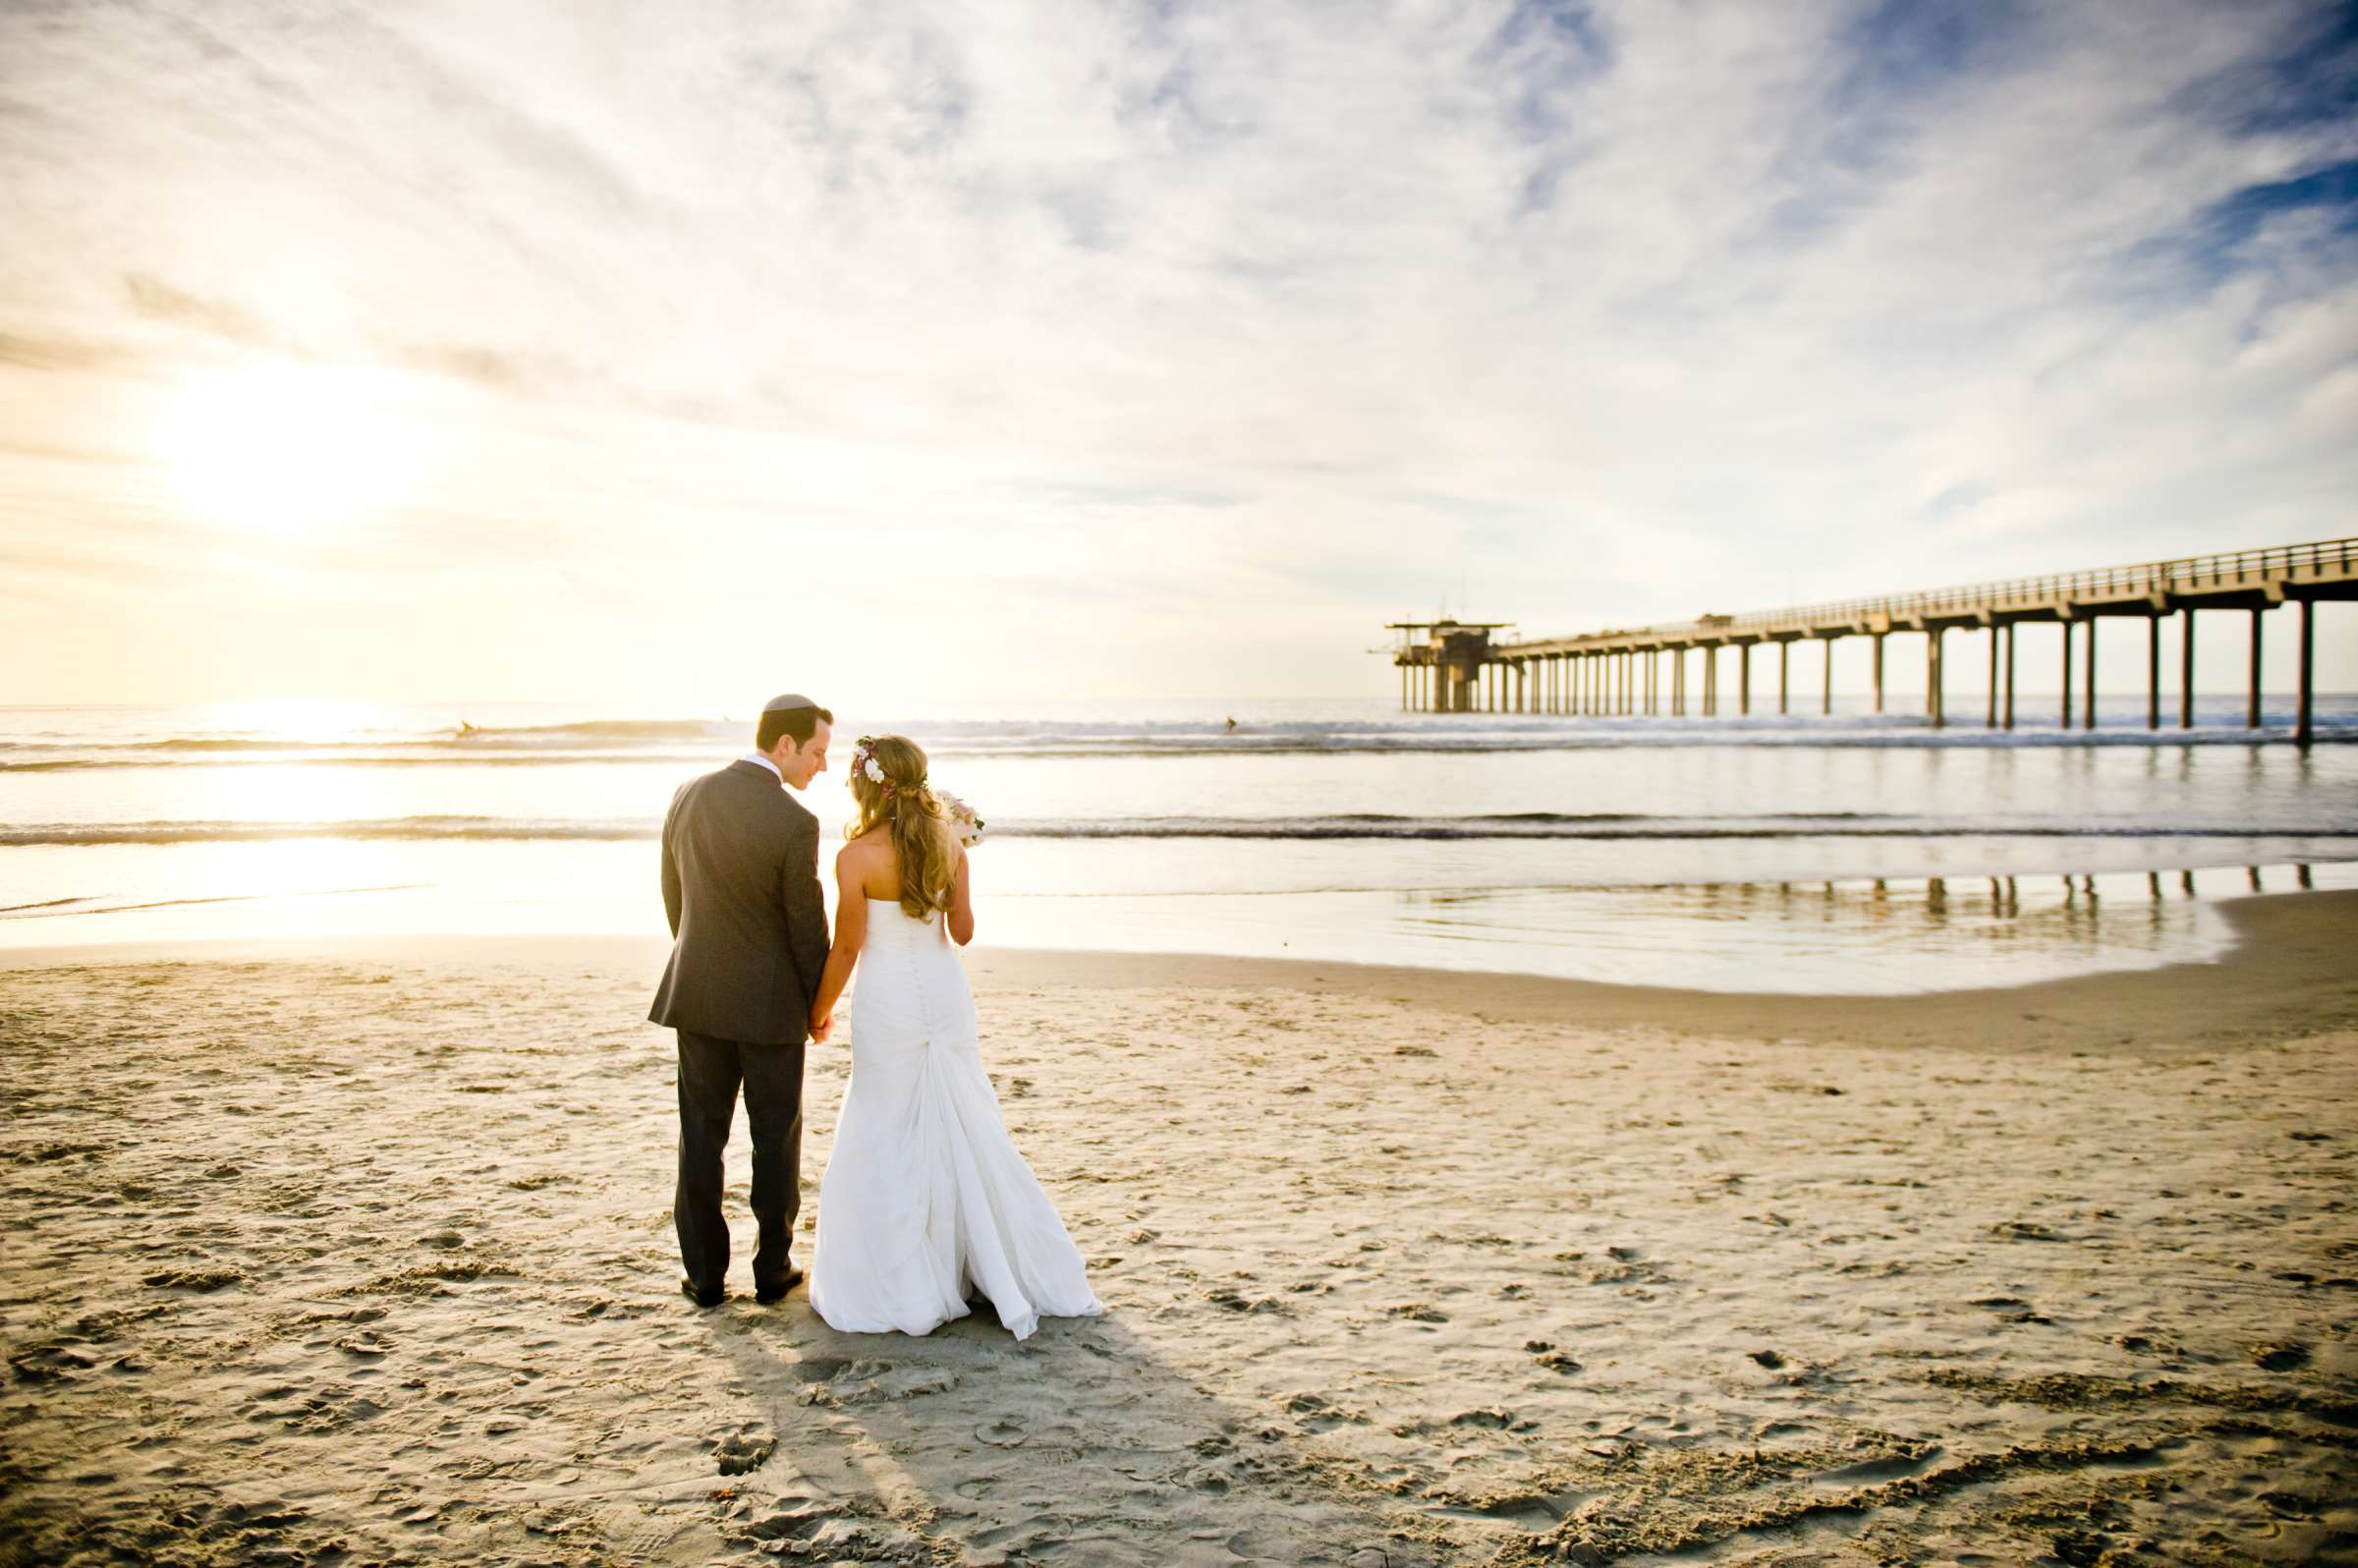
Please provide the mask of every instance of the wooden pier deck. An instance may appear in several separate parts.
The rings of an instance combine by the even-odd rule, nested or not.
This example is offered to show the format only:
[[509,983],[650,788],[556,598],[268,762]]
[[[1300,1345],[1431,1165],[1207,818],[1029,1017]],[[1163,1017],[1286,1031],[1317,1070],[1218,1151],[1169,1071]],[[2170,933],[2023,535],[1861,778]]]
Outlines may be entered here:
[[2096,621],[2106,616],[2146,618],[2147,728],[2162,726],[2162,622],[2182,615],[2177,724],[2192,728],[2196,611],[2243,611],[2249,616],[2247,726],[2261,724],[2262,618],[2273,609],[2293,607],[2299,618],[2295,742],[2313,739],[2315,614],[2319,601],[2358,597],[2358,538],[2336,539],[1735,615],[1707,615],[1690,622],[1504,642],[1493,636],[1513,623],[1399,622],[1387,628],[1403,634],[1392,655],[1402,674],[1402,707],[1414,711],[1610,715],[1717,715],[1721,710],[1721,651],[1735,649],[1735,713],[1753,711],[1753,648],[1776,649],[1776,712],[1790,712],[1793,644],[1824,644],[1821,713],[1831,712],[1832,644],[1845,637],[1871,638],[1875,712],[1884,711],[1884,640],[1895,634],[1923,635],[1927,664],[1927,713],[1935,728],[1947,725],[1942,642],[1952,630],[1989,631],[1986,726],[2014,728],[2016,644],[2020,628],[2056,627],[2062,728],[2077,722],[2088,730],[2097,727]]

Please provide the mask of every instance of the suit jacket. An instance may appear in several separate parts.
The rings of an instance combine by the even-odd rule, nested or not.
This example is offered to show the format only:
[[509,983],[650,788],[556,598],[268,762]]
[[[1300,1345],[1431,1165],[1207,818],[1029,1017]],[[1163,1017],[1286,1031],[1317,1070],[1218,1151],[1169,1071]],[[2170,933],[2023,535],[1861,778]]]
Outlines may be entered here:
[[648,1017],[655,1024],[700,1035],[754,1043],[802,1043],[829,946],[823,899],[817,876],[818,822],[763,764],[742,759],[682,785],[672,802],[662,833],[661,887],[675,945]]

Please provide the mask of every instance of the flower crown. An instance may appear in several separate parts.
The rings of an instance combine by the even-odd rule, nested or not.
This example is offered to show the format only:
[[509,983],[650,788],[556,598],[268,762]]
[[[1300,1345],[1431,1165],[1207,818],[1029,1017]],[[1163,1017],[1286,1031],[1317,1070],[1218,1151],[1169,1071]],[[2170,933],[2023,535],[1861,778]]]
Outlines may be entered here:
[[[897,787],[889,780],[874,751],[876,737],[863,736],[857,741],[852,757],[852,769],[881,787],[884,796],[889,799],[895,795]],[[926,781],[922,777],[912,788],[923,790]]]

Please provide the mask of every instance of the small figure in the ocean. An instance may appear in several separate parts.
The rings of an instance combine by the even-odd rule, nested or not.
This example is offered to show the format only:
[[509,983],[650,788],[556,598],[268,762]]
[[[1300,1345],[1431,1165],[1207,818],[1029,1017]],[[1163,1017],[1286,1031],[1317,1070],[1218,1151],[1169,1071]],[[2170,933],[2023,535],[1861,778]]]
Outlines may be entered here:
[[1226,728],[1228,732],[1232,733],[1238,729],[1238,722],[1232,715],[1226,718]]

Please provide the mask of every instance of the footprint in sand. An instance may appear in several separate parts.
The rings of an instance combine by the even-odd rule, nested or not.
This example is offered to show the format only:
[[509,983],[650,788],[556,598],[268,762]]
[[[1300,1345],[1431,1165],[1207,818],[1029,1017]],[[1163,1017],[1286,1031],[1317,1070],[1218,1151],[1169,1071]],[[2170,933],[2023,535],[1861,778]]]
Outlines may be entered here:
[[979,1440],[993,1447],[1008,1448],[1019,1446],[1027,1439],[1028,1433],[1023,1423],[1015,1418],[1003,1416],[977,1429],[976,1434]]
[[212,1292],[243,1281],[244,1275],[236,1269],[223,1267],[180,1267],[160,1270],[141,1276],[141,1283],[149,1288],[170,1289],[186,1289],[200,1292]]
[[1583,1365],[1567,1353],[1557,1348],[1550,1341],[1535,1339],[1527,1341],[1524,1346],[1525,1351],[1533,1356],[1537,1365],[1547,1370],[1568,1375],[1584,1371]]
[[1291,1310],[1285,1303],[1273,1297],[1250,1297],[1222,1285],[1207,1291],[1205,1300],[1229,1312],[1244,1313],[1287,1315]]
[[719,1474],[729,1476],[749,1474],[766,1463],[776,1447],[776,1435],[745,1423],[733,1430],[704,1440],[704,1444],[713,1454]]

